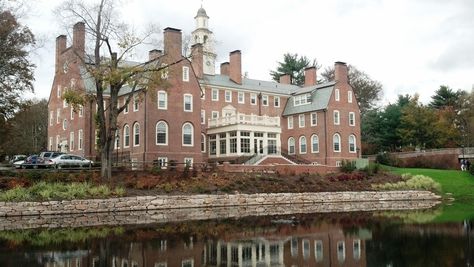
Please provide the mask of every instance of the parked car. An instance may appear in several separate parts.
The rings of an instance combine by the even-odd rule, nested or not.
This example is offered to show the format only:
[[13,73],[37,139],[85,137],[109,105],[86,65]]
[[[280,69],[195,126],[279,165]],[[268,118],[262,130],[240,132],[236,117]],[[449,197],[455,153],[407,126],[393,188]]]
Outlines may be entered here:
[[42,158],[41,158],[37,155],[30,155],[25,159],[23,163],[21,163],[20,167],[24,169],[29,168],[37,168],[41,166],[44,166],[44,162]]
[[17,161],[16,161],[12,164],[14,168],[18,168],[17,169],[22,167],[22,164],[26,163],[25,162],[25,160],[19,160]]
[[93,161],[84,158],[80,156],[69,154],[62,154],[50,159],[45,163],[48,165],[52,166],[56,168],[73,167],[90,167],[93,165]]
[[10,161],[9,162],[10,164],[14,164],[14,163],[19,161],[23,161],[28,157],[25,155],[14,155]]
[[45,161],[43,162],[47,162],[49,159],[54,158],[60,155],[64,154],[66,153],[54,151],[44,151],[39,154],[39,158],[40,157]]

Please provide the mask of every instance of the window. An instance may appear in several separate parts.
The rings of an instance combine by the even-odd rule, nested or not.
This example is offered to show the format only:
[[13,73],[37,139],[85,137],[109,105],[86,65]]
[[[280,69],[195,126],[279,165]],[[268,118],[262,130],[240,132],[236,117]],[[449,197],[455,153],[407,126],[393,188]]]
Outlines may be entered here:
[[123,133],[124,139],[124,148],[128,148],[130,145],[130,129],[128,125],[125,125],[124,128],[124,135]]
[[201,152],[206,152],[206,138],[205,134],[202,133],[201,136]]
[[56,135],[56,147],[58,147],[58,149],[60,145],[59,140],[60,142],[60,136],[58,135]]
[[230,153],[237,153],[237,132],[235,131],[233,131],[229,133],[230,137]]
[[341,241],[337,242],[337,258],[339,262],[344,262],[345,260],[345,243],[344,241]]
[[68,106],[68,101],[67,103],[66,99],[63,99],[63,108],[67,108]]
[[306,105],[307,104],[311,103],[311,94],[309,93],[304,94],[298,95],[293,97],[294,106]]
[[340,135],[336,133],[336,134],[333,135],[333,151],[335,152],[339,152],[341,151],[340,142]]
[[133,127],[134,138],[133,141],[133,146],[139,146],[140,144],[140,127],[139,123],[135,123]]
[[348,91],[348,103],[352,103],[352,91]]
[[181,267],[194,267],[194,261],[193,259],[189,259],[187,260],[183,260],[182,263]]
[[309,259],[310,255],[310,243],[309,239],[303,239],[302,243],[303,257],[305,260]]
[[257,94],[253,93],[251,93],[250,96],[250,101],[251,105],[256,105],[257,103]]
[[227,90],[225,92],[225,102],[232,102],[232,92]]
[[287,119],[288,125],[288,129],[293,129],[293,116],[289,116]]
[[71,105],[70,112],[70,119],[73,120],[74,120],[74,110],[72,106]]
[[241,153],[250,153],[250,132],[245,131],[241,131],[243,132],[240,132],[241,139]]
[[340,115],[339,111],[335,110],[333,114],[334,120],[334,125],[339,125],[340,123]]
[[238,92],[238,103],[243,104],[245,103],[245,92]]
[[304,128],[305,126],[305,116],[304,114],[300,114],[299,117],[299,128]]
[[318,153],[319,151],[319,139],[317,135],[312,135],[311,139],[312,147],[311,146],[312,151],[310,152],[314,153]]
[[158,109],[166,110],[167,108],[167,92],[165,91],[159,91],[158,94]]
[[353,112],[349,112],[349,125],[351,126],[355,126],[355,113]]
[[280,107],[280,97],[278,96],[274,96],[274,107]]
[[57,98],[60,98],[61,96],[61,85],[58,85],[57,90]]
[[269,99],[268,95],[262,95],[262,104],[263,106],[267,106],[269,105],[268,101],[269,103],[268,99]]
[[59,107],[56,111],[56,124],[59,124],[60,120],[60,113],[61,109]]
[[50,151],[54,150],[53,149],[53,137],[49,137],[49,146],[48,146]]
[[62,125],[63,130],[66,130],[68,125],[67,121],[68,120],[64,119]]
[[120,134],[118,128],[115,133],[115,140],[114,149],[119,149],[120,147]]
[[184,162],[186,167],[192,168],[193,164],[193,158],[184,158]]
[[139,110],[139,102],[138,95],[134,95],[133,100],[133,111],[135,112]]
[[322,240],[316,240],[315,242],[314,240],[314,244],[315,254],[314,252],[316,262],[321,262],[323,259],[323,245]]
[[218,101],[219,99],[219,90],[217,89],[212,89],[212,101]]
[[349,152],[352,153],[356,153],[356,137],[354,135],[350,135],[349,138]]
[[182,73],[182,77],[183,81],[188,82],[189,80],[189,67],[185,66],[183,66],[182,71],[183,71]]
[[359,260],[361,256],[361,243],[360,239],[358,239],[353,241],[353,256],[355,260]]
[[340,99],[340,94],[339,89],[335,89],[335,101],[339,101]]
[[52,126],[53,125],[54,115],[54,111],[51,110],[50,112],[49,121],[49,125]]
[[295,154],[295,139],[292,137],[291,136],[288,140],[288,152],[291,156],[291,154]]
[[212,155],[216,155],[216,135],[210,135],[209,138],[209,154]]
[[70,139],[69,146],[69,150],[72,151],[74,150],[74,144],[75,146],[74,141],[74,132],[70,132],[70,136],[69,141]]
[[188,94],[185,94],[184,97],[184,111],[188,112],[192,112],[192,95]]
[[129,112],[129,108],[127,102],[127,98],[124,98],[124,106],[125,106],[124,110],[124,114],[127,114]]
[[82,150],[83,148],[83,131],[81,128],[78,132],[78,150]]
[[305,136],[301,136],[299,140],[300,146],[300,154],[306,154],[307,150],[307,144]]
[[191,123],[184,123],[182,129],[182,145],[185,146],[193,146],[193,127]]
[[217,119],[219,116],[219,112],[217,111],[212,111],[211,116],[212,119]]
[[81,104],[79,107],[79,117],[83,117],[84,111],[83,107]]
[[205,110],[201,110],[201,124],[205,124],[206,122],[206,115],[205,117],[206,113]]
[[159,121],[156,125],[156,145],[167,145],[168,143],[168,127],[167,123],[163,121]]
[[166,169],[168,164],[168,158],[166,157],[158,157],[158,166],[162,169]]
[[294,236],[291,240],[290,247],[291,256],[295,258],[298,256],[298,239],[295,237]]
[[154,267],[167,267],[167,262],[158,262],[160,263],[156,263],[155,262]]
[[317,113],[311,113],[311,126],[316,126],[317,124]]
[[220,134],[219,146],[220,150],[219,151],[221,155],[223,155],[227,154],[227,146],[226,133],[222,133],[224,134]]

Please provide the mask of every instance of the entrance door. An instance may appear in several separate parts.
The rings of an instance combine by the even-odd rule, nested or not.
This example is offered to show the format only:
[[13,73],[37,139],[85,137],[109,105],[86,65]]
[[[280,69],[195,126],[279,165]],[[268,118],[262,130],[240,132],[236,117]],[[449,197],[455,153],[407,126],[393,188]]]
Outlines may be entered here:
[[263,139],[257,138],[255,138],[254,141],[254,153],[257,154],[264,154],[263,141]]

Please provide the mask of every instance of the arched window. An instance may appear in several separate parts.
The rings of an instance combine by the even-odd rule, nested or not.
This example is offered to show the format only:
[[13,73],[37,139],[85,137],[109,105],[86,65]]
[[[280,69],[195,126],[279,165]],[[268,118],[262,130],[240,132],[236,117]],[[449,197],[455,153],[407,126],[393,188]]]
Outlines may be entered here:
[[139,146],[140,144],[140,127],[139,123],[136,122],[133,126],[133,131],[134,137],[133,142],[133,146]]
[[201,133],[201,152],[206,152],[206,137],[204,133]]
[[159,121],[156,125],[156,145],[167,145],[168,143],[168,127],[167,123],[163,121]]
[[188,123],[184,123],[182,129],[182,145],[185,146],[193,146],[193,126],[192,124],[187,122]]
[[288,140],[288,153],[291,154],[295,154],[295,139],[292,137],[291,136]]
[[349,138],[349,152],[352,153],[356,153],[356,137],[354,135],[350,135]]
[[123,132],[124,140],[124,147],[129,147],[130,145],[130,129],[128,125],[125,125],[124,128],[124,134]]
[[311,140],[312,146],[311,150],[312,148],[312,153],[318,153],[319,151],[319,140],[318,136],[314,134],[313,136],[312,134]]
[[115,133],[115,140],[114,149],[119,149],[120,147],[120,134],[118,128]]
[[300,154],[305,154],[307,151],[307,145],[306,138],[305,136],[301,136],[299,139]]
[[340,135],[337,133],[333,135],[333,151],[335,152],[339,152],[341,151],[340,142]]

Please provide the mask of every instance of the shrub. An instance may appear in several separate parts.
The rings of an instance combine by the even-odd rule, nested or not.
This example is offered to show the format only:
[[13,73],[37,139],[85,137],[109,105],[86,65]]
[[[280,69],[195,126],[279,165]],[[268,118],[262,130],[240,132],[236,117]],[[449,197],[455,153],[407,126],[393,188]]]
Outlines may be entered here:
[[382,153],[377,154],[376,159],[376,163],[392,166],[398,166],[399,164],[398,159],[389,153],[385,152],[380,152]]
[[472,163],[469,167],[469,171],[471,175],[474,175],[474,166]]
[[379,173],[381,167],[379,163],[371,163],[369,162],[368,166],[367,166],[364,168],[360,170],[364,172],[368,175],[371,175]]
[[440,192],[441,190],[441,185],[428,176],[420,175],[402,174],[402,181],[395,183],[389,183],[373,185],[371,186],[375,189],[382,190],[427,190],[431,191]]
[[340,170],[345,173],[350,173],[356,170],[355,162],[347,160],[343,160],[340,167]]

